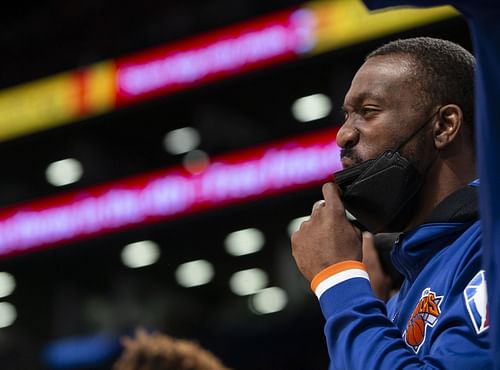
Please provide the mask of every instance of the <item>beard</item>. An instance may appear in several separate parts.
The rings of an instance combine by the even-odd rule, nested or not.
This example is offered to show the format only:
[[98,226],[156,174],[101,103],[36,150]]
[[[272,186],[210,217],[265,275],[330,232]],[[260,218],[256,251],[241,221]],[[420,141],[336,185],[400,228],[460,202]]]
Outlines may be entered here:
[[420,174],[424,175],[429,166],[426,160],[427,157],[426,152],[428,152],[429,146],[426,140],[426,132],[420,132],[415,138],[404,146],[404,147],[399,149],[399,152],[408,159],[417,170]]

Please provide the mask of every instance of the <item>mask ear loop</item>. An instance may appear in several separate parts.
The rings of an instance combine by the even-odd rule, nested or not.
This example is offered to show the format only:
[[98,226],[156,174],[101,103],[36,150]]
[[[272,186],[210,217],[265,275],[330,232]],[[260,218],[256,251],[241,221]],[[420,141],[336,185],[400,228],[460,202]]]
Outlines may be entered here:
[[[401,144],[399,146],[396,150],[397,151],[407,143],[417,134],[431,122],[434,117],[440,113],[442,107],[439,107],[425,122],[425,123],[418,128],[414,133]],[[429,170],[435,162],[436,160],[439,156],[439,152],[438,150],[436,154],[434,157],[427,165],[423,171],[422,174],[425,178]]]
[[435,116],[439,113],[442,107],[439,107],[422,125],[407,138],[401,143],[398,146],[393,152],[397,152],[404,146],[414,137],[429,124],[434,117]]
[[[424,171],[424,175],[427,174],[427,173],[432,166],[436,161],[436,160],[439,156],[439,150],[436,150],[436,153],[434,157],[429,163],[425,169]],[[431,120],[434,115],[438,115],[441,111],[441,108],[443,107],[439,107],[438,109],[431,118]]]

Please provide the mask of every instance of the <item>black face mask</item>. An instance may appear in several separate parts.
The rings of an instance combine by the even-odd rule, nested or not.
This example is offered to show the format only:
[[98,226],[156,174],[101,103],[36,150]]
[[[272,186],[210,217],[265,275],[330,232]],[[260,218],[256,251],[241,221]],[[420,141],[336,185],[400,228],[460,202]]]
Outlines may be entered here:
[[350,220],[363,231],[369,231],[373,233],[395,231],[401,231],[407,220],[408,213],[413,207],[417,194],[423,183],[424,177],[407,158],[403,157],[398,151],[402,147],[428,124],[437,112],[436,112],[422,125],[394,150],[385,151],[376,159],[368,160],[344,170],[334,173],[334,183],[338,185],[342,192],[341,198]]

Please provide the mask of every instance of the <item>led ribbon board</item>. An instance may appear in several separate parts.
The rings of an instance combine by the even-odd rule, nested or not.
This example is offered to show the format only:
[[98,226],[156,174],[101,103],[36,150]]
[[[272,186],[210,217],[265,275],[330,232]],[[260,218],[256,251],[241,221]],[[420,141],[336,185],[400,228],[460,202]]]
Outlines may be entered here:
[[0,91],[0,141],[46,129],[104,113],[123,106],[211,82],[307,56],[324,52],[458,15],[451,7],[440,7],[429,9],[401,9],[369,13],[359,0],[327,0],[307,3],[301,7],[274,14],[175,43],[121,58],[101,62],[80,70],[67,72]]
[[132,101],[168,93],[255,69],[297,58],[298,55],[308,52],[315,44],[315,16],[311,11],[304,9],[284,12],[183,42],[130,57],[117,59],[117,105],[127,104]]
[[336,129],[308,135],[213,158],[210,164],[203,172],[194,175],[179,167],[110,183],[80,191],[52,197],[2,210],[0,214],[0,256],[8,256],[70,241],[112,232],[133,226],[185,215],[302,188],[323,182],[331,177],[332,173],[340,168],[339,149],[335,143]]
[[0,93],[0,141],[6,139],[64,124],[73,121],[106,112],[139,101],[189,88],[205,83],[291,60],[308,51],[314,46],[314,16],[310,10],[294,9],[250,21],[172,44],[116,59],[102,62],[78,71],[71,71],[5,90]]

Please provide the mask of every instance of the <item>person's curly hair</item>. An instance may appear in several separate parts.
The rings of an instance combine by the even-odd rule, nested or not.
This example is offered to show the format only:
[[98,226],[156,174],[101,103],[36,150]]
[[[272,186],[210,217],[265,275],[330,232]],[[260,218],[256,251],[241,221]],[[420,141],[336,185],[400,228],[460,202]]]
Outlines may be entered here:
[[158,333],[149,334],[143,330],[137,330],[134,338],[124,338],[122,342],[124,347],[124,350],[120,358],[114,363],[113,370],[231,370],[224,366],[219,359],[196,343],[188,340],[176,339],[166,335]]

